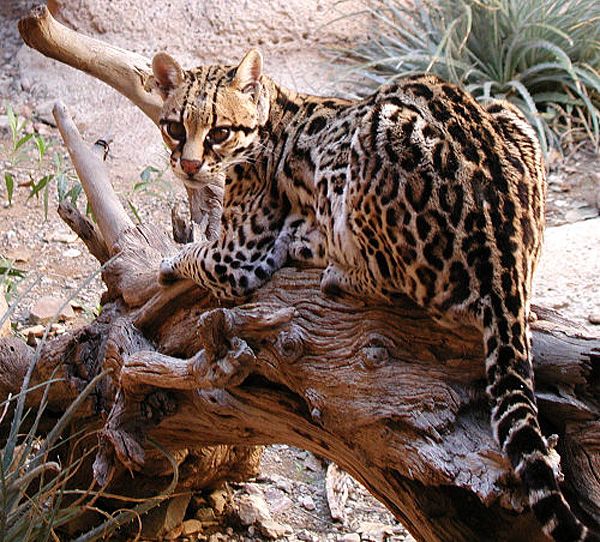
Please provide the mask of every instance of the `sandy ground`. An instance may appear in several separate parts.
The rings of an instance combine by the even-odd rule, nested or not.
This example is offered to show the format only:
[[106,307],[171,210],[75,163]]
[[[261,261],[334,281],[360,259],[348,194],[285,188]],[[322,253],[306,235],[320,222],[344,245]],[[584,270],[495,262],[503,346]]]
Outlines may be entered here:
[[[266,3],[256,0],[245,0],[242,12],[238,1],[222,0],[209,3],[186,0],[150,3],[145,0],[54,0],[65,22],[78,30],[149,56],[160,50],[168,50],[188,66],[203,62],[234,62],[251,46],[259,46],[265,55],[266,71],[280,82],[294,89],[321,94],[336,93],[335,75],[321,51],[355,38],[361,31],[360,23],[337,18],[356,9],[358,2],[337,3],[332,0],[282,0]],[[0,122],[8,102],[53,143],[52,152],[65,156],[54,129],[43,124],[55,99],[62,99],[75,114],[78,126],[90,142],[111,132],[114,136],[108,165],[119,196],[132,202],[143,220],[168,226],[169,205],[183,193],[168,172],[144,191],[132,191],[141,173],[149,164],[164,169],[165,156],[156,127],[111,88],[22,46],[15,29],[16,21],[31,2],[23,0],[3,0],[0,15]],[[535,302],[550,306],[598,335],[598,327],[592,327],[587,316],[600,313],[600,220],[597,216],[600,180],[596,171],[597,157],[582,151],[566,162],[555,163],[550,179],[546,243],[536,280]],[[352,482],[346,523],[333,523],[324,500],[324,469],[312,454],[281,445],[266,451],[261,479],[254,486],[234,488],[236,496],[259,491],[274,510],[275,520],[292,525],[293,532],[285,540],[304,540],[404,540],[406,535],[390,515],[359,486]],[[92,318],[103,286],[98,277],[85,281],[98,267],[81,242],[68,238],[68,231],[51,208],[45,221],[42,203],[34,198],[28,199],[29,187],[16,188],[13,205],[0,208],[0,255],[16,260],[28,274],[19,287],[20,292],[38,276],[39,282],[20,301],[14,317],[21,328],[28,325],[29,307],[39,295],[47,293],[77,299],[80,306],[74,324]],[[259,533],[220,525],[224,540],[263,540]],[[8,131],[0,126],[0,166],[7,168]],[[370,536],[366,523],[387,527]],[[6,190],[0,185],[0,200],[6,201]],[[46,161],[38,169],[51,168]]]

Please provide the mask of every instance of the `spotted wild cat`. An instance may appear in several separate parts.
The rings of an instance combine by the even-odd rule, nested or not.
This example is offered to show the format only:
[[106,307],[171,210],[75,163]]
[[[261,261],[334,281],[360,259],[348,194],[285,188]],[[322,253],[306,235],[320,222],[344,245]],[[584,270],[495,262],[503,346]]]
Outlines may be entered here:
[[528,318],[532,276],[539,256],[544,224],[545,172],[536,136],[522,115],[512,105],[498,100],[483,106],[459,88],[430,75],[409,77],[383,87],[366,99],[355,101],[309,96],[283,89],[262,73],[262,56],[252,49],[237,67],[213,65],[185,71],[170,57],[162,52],[153,59],[154,77],[165,101],[160,122],[164,139],[171,149],[171,168],[190,186],[225,183],[221,236],[215,241],[188,245],[179,254],[162,262],[159,277],[162,283],[187,276],[224,299],[242,298],[266,282],[288,259],[310,261],[325,268],[321,283],[324,293],[346,292],[392,303],[399,295],[407,295],[441,322],[468,321],[483,330],[488,393],[492,400],[492,426],[496,437],[528,491],[530,503],[545,532],[558,541],[600,540],[573,515],[557,484],[548,446],[538,423],[528,336]]

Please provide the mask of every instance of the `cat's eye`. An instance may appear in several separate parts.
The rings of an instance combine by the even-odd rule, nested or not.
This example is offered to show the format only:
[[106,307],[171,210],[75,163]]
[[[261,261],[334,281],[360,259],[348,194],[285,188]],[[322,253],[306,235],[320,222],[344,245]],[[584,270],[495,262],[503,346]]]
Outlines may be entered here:
[[166,124],[166,131],[169,136],[176,140],[181,140],[185,139],[186,133],[185,127],[181,122],[175,121],[168,121]]
[[217,127],[210,130],[206,136],[206,140],[209,145],[217,145],[222,143],[226,141],[229,137],[230,133],[230,129],[226,127]]

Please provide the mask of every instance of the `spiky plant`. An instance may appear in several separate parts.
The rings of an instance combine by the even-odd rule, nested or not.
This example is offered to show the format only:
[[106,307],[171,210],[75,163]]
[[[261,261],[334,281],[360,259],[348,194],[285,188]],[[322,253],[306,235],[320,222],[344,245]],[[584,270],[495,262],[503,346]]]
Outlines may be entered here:
[[341,51],[338,58],[350,63],[354,81],[359,80],[362,87],[357,94],[389,81],[414,73],[433,72],[464,87],[478,99],[503,98],[515,103],[525,114],[536,129],[545,151],[550,145],[565,148],[583,139],[590,139],[596,148],[600,149],[600,2],[593,0],[370,0],[366,11],[372,26],[366,34],[366,38],[355,46]]
[[[10,426],[8,433],[0,435],[0,542],[39,542],[60,539],[60,534],[70,523],[91,511],[96,511],[107,518],[79,536],[75,542],[90,542],[109,537],[119,528],[161,503],[173,493],[178,481],[177,464],[170,454],[151,442],[172,464],[174,475],[169,487],[159,495],[141,500],[111,495],[111,498],[138,504],[112,515],[102,510],[94,504],[103,494],[103,490],[70,488],[70,480],[87,464],[86,460],[96,451],[95,447],[84,450],[79,445],[84,439],[89,440],[90,435],[83,430],[74,429],[76,414],[106,374],[102,372],[92,379],[48,431],[41,430],[43,418],[48,416],[48,399],[52,386],[61,382],[60,378],[52,378],[34,386],[29,384],[52,322],[50,322],[24,377],[21,391],[0,401],[0,427]],[[5,314],[0,314],[0,328],[21,300],[40,280],[34,280],[17,298]],[[89,284],[99,272],[99,270],[88,277],[76,293]],[[69,448],[77,451],[77,458],[72,454],[60,459]],[[40,397],[32,408],[33,397]]]

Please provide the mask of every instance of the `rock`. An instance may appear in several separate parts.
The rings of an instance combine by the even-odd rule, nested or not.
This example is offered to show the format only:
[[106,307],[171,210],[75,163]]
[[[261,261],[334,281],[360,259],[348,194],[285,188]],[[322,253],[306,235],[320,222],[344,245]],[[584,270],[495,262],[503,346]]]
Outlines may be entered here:
[[597,217],[599,213],[598,208],[587,205],[583,205],[583,206],[567,211],[565,215],[565,220],[570,223],[573,223]]
[[339,542],[360,542],[361,538],[359,534],[357,533],[348,533],[350,534],[345,534],[338,537],[337,540]]
[[282,476],[277,475],[273,475],[272,480],[275,484],[276,488],[289,494],[293,493],[293,483],[289,479]]
[[54,118],[52,112],[55,102],[55,100],[51,100],[40,103],[36,106],[35,111],[35,117],[44,123],[52,127],[56,127],[56,123]]
[[44,240],[48,242],[59,242],[63,243],[68,244],[75,242],[78,238],[77,234],[69,231],[63,231],[59,230],[57,231],[50,231],[45,235]]
[[293,501],[286,495],[267,495],[266,498],[270,512],[273,514],[279,514],[293,507]]
[[272,520],[267,504],[263,497],[259,495],[243,495],[239,497],[238,503],[238,513],[241,523],[247,526],[254,524]]
[[[0,318],[1,320],[8,311],[8,305],[5,298],[4,292],[4,288],[0,286]],[[9,336],[11,333],[11,324],[10,319],[8,316],[0,328],[0,338]]]
[[244,491],[250,495],[256,495],[263,496],[263,492],[261,488],[256,484],[250,483],[248,483],[244,485]]
[[172,498],[158,506],[150,510],[144,518],[141,534],[143,538],[158,538],[165,537],[167,533],[174,534],[180,529],[189,503],[191,499],[191,493],[185,493]]
[[216,514],[221,515],[224,511],[229,501],[227,491],[223,489],[218,490],[214,491],[208,496],[208,501],[210,505]]
[[307,467],[306,468],[314,472],[321,472],[323,469],[321,462],[312,454],[309,453],[305,459],[303,464]]
[[384,524],[377,522],[361,522],[358,531],[361,535],[361,539],[376,542],[383,542],[391,535],[395,534],[396,530],[393,526]]
[[34,122],[32,126],[33,126],[33,129],[37,134],[45,136],[49,136],[54,135],[54,133],[52,127],[51,127],[46,124],[42,122]]
[[32,84],[30,79],[26,77],[21,77],[20,84],[21,82],[21,87],[23,91],[28,92],[31,90]]
[[318,538],[316,537],[308,531],[306,530],[302,530],[296,534],[296,538],[299,540],[307,542],[317,542]]
[[10,125],[9,126],[8,116],[6,115],[0,115],[0,130],[8,130]]
[[30,259],[32,254],[31,250],[25,247],[21,246],[17,246],[13,249],[5,251],[5,256],[9,259],[18,264],[21,263],[27,263]]
[[295,452],[295,456],[299,459],[304,460],[309,456],[309,452],[304,450],[296,450]]
[[310,495],[307,495],[299,497],[298,501],[302,507],[309,511],[312,511],[316,509],[316,506],[313,499]]
[[56,318],[58,320],[62,321],[72,319],[76,316],[72,308],[68,303],[63,307],[64,301],[61,299],[48,296],[43,296],[34,303],[30,310],[29,321],[35,324],[45,324]]
[[181,526],[181,531],[180,536],[189,536],[197,533],[202,532],[203,528],[202,522],[196,519],[190,519],[183,522]]
[[12,247],[13,245],[17,240],[17,235],[15,231],[13,230],[7,230],[4,234],[4,238],[6,242],[9,247]]
[[43,335],[46,329],[44,325],[40,324],[18,330],[26,337],[32,336],[34,337],[41,338]]
[[285,524],[281,524],[273,520],[267,503],[262,495],[255,494],[249,495],[241,495],[238,500],[238,515],[242,524],[248,526],[248,534],[252,537],[257,530],[264,536],[270,539],[276,539],[292,532],[292,528]]
[[588,320],[591,324],[596,325],[600,325],[600,313],[593,313],[589,315],[588,316]]
[[81,251],[77,249],[73,248],[68,249],[62,253],[63,256],[69,258],[75,258],[81,256]]
[[163,540],[171,540],[175,541],[180,539],[182,531],[182,525],[179,525],[170,531],[165,535],[160,538]]
[[326,497],[332,519],[339,521],[344,522],[346,517],[345,508],[349,496],[350,476],[338,467],[335,463],[331,463],[327,468],[325,484],[326,486]]
[[195,518],[203,523],[216,523],[216,519],[215,512],[212,508],[208,508],[204,507],[205,508],[198,508],[195,514]]
[[270,539],[277,539],[289,534],[293,533],[292,527],[286,524],[282,524],[277,522],[273,520],[267,520],[257,525],[258,529],[262,535]]

